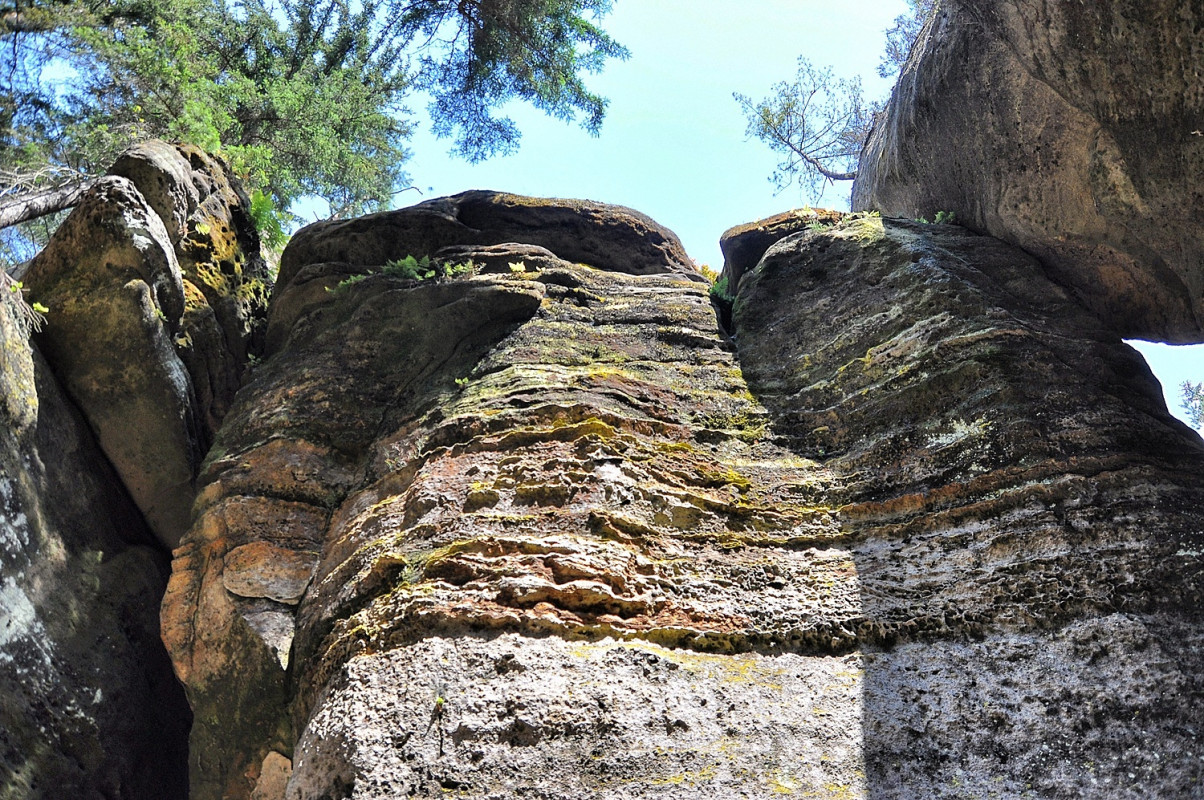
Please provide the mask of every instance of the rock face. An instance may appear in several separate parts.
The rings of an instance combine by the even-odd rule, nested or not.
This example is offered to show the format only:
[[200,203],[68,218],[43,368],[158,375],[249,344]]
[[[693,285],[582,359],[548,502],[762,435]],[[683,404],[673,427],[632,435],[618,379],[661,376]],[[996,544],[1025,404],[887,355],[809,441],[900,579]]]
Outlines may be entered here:
[[736,292],[743,275],[755,268],[770,246],[786,236],[812,228],[833,224],[843,216],[840,212],[823,209],[804,208],[781,213],[765,219],[732,227],[723,233],[720,239],[720,248],[724,258],[721,276],[727,279],[730,293]]
[[89,430],[16,320],[12,298],[0,298],[0,799],[15,800],[106,797],[145,800],[185,798],[187,789],[187,734],[191,715],[158,635],[158,608],[169,564]]
[[[330,292],[308,289],[308,281],[334,288],[342,272],[300,271],[275,303],[296,310],[286,318],[273,313],[271,339],[282,343],[239,397],[204,471],[198,521],[178,551],[164,611],[164,635],[197,715],[192,744],[193,798],[267,796],[257,776],[287,757],[291,776],[285,797],[392,796],[457,789],[472,796],[512,796],[540,788],[555,797],[620,796],[688,783],[764,790],[787,761],[817,751],[820,721],[810,710],[776,714],[782,683],[802,689],[808,675],[833,690],[814,704],[852,719],[847,592],[802,595],[789,586],[802,573],[835,584],[849,562],[815,546],[840,537],[824,469],[766,441],[764,410],[751,399],[719,331],[703,285],[677,274],[634,276],[566,264],[529,272],[428,284],[373,275]],[[837,761],[816,774],[851,774],[858,750],[846,743],[834,745]],[[717,777],[705,753],[727,741],[734,767]],[[312,578],[304,597],[267,599],[268,584],[294,586]],[[290,581],[276,576],[283,563],[299,565]],[[257,548],[261,580],[246,580]],[[667,692],[658,684],[695,691],[690,700]],[[241,709],[236,728],[227,709]]]
[[[1018,796],[1186,796],[1204,776],[1197,730],[1204,690],[1200,602],[1204,544],[1204,444],[1168,414],[1141,359],[1019,249],[959,229],[861,218],[780,238],[741,279],[734,314],[740,361],[720,334],[704,286],[666,264],[661,274],[637,275],[586,267],[542,238],[459,243],[453,257],[489,251],[508,265],[500,274],[418,281],[388,275],[375,259],[437,252],[447,241],[397,238],[402,214],[299,233],[273,300],[267,357],[237,398],[204,465],[194,524],[175,553],[162,633],[196,715],[190,756],[193,799],[423,796],[605,798],[771,796],[893,797]],[[539,269],[509,269],[515,253],[527,253]],[[576,226],[607,219],[586,208]]]
[[[129,153],[82,200],[22,278],[32,297],[51,308],[35,346],[19,320],[15,295],[0,297],[0,682],[0,799],[100,797],[146,800],[185,798],[188,790],[187,741],[192,716],[160,637],[159,610],[170,563],[165,552],[190,525],[196,471],[239,384],[249,351],[260,346],[268,291],[264,266],[242,192],[232,183],[226,167],[194,150],[149,141]],[[283,559],[274,574],[235,581],[237,590],[285,598],[298,589],[287,581],[291,563]]]
[[250,201],[225,164],[194,146],[169,144],[152,140],[134,147],[117,160],[109,173],[129,178],[164,223],[183,278],[186,307],[175,342],[178,354],[189,372],[207,442],[211,441],[239,387],[248,356],[261,350],[270,282],[268,268],[261,254],[258,235],[249,213]]
[[23,280],[33,295],[51,309],[40,342],[53,369],[96,432],[102,448],[160,540],[172,547],[189,524],[195,477],[201,460],[239,384],[246,357],[266,313],[266,273],[241,191],[233,189],[223,166],[192,151],[149,142],[124,156],[114,169],[135,179],[112,175],[101,180],[82,200],[29,268]]
[[1018,245],[1040,258],[1052,277],[1125,336],[1179,342],[1204,342],[1204,194],[1198,178],[1204,171],[1204,50],[1198,46],[1204,13],[1199,3],[1106,1],[1086,3],[955,0],[945,2],[915,48],[882,119],[878,121],[861,158],[862,170],[854,188],[853,206],[895,216],[932,218],[937,210],[956,212],[958,222]]
[[1204,550],[1204,442],[1166,413],[1161,394],[1140,357],[1019,250],[957,228],[864,218],[782,239],[742,281],[733,316],[744,375],[771,413],[773,428],[800,456],[814,458],[831,471],[857,606],[857,648],[863,653],[861,701],[866,796],[877,798],[984,796],[1099,797],[1196,796],[1204,778],[1200,741]]

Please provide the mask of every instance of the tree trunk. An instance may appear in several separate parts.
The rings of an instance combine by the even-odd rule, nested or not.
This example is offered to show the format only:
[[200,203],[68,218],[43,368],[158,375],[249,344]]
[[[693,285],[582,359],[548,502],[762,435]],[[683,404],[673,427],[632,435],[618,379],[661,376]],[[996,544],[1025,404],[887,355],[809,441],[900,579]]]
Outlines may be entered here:
[[0,228],[4,228],[74,206],[81,195],[95,183],[94,179],[79,181],[57,188],[28,195],[0,204]]

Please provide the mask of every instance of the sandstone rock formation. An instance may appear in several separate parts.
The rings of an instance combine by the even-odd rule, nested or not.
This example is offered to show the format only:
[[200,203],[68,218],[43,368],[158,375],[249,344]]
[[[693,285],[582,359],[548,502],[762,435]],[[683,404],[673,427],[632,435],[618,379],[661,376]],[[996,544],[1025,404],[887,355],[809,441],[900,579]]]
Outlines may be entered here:
[[267,295],[266,271],[241,190],[233,188],[226,168],[195,150],[151,142],[125,154],[114,170],[132,177],[107,176],[85,195],[23,277],[28,289],[52,311],[39,341],[57,376],[94,429],[102,447],[157,536],[170,548],[188,527],[196,474],[201,460],[239,384],[249,349],[264,321]]
[[1197,45],[1204,26],[1204,7],[1174,0],[1139,3],[1111,0],[1087,3],[954,0],[945,3],[922,36],[863,154],[853,206],[895,216],[932,218],[937,210],[956,212],[959,222],[1020,246],[1038,257],[1052,276],[1124,336],[1181,342],[1204,341],[1204,197],[1199,178],[1204,172],[1204,50]]
[[298,232],[283,256],[278,279],[282,291],[303,266],[326,262],[343,262],[358,266],[378,266],[408,256],[433,256],[442,248],[460,245],[490,245],[518,243],[543,247],[568,261],[631,274],[675,273],[697,276],[689,258],[675,234],[639,212],[627,208],[588,201],[535,198],[497,192],[478,190],[424,202],[411,207],[353,219],[315,223]]
[[735,293],[744,274],[754,269],[770,246],[789,235],[813,228],[832,224],[843,218],[841,212],[824,209],[803,208],[780,213],[765,219],[731,227],[720,236],[720,248],[724,258],[721,277],[726,278],[730,292]]
[[142,143],[123,154],[109,172],[129,178],[163,222],[178,260],[185,288],[186,306],[175,346],[189,373],[207,442],[211,441],[239,387],[248,356],[261,349],[270,281],[268,268],[261,254],[258,235],[249,214],[250,202],[226,165],[193,145],[172,145],[154,140]]
[[189,525],[196,470],[239,384],[249,349],[260,346],[267,296],[266,271],[242,193],[232,182],[227,168],[196,150],[149,142],[130,152],[83,199],[22,277],[30,295],[51,308],[34,345],[8,290],[0,302],[0,659],[0,798],[110,797],[137,800],[181,799],[187,795],[187,738],[192,716],[159,636],[159,608],[170,564],[165,551]]
[[842,488],[836,495],[856,572],[861,614],[874,625],[865,657],[862,712],[868,797],[1024,796],[1061,797],[1195,796],[1204,778],[1200,741],[1204,550],[1204,442],[1166,413],[1158,387],[1138,355],[1043,273],[1037,261],[1015,249],[957,228],[863,218],[826,231],[797,234],[775,244],[741,287],[733,316],[745,375],[793,450],[822,462]]
[[623,798],[749,796],[917,797],[990,796],[1184,796],[1204,778],[1200,755],[1204,444],[1171,418],[1142,360],[1019,249],[959,229],[861,218],[785,236],[745,271],[733,312],[739,360],[718,329],[704,287],[666,263],[661,274],[635,275],[580,265],[550,244],[537,269],[447,280],[403,280],[351,251],[350,229],[378,259],[437,251],[445,239],[395,239],[399,217],[382,216],[298,234],[273,300],[267,357],[237,399],[204,465],[195,523],[176,552],[162,632],[196,715],[190,750],[192,798],[369,798],[450,793],[468,797]]
[[[1071,249],[1050,253],[1054,269],[1008,243],[956,227],[826,212],[789,212],[724,234],[725,273],[735,294],[727,338],[675,235],[627,208],[476,192],[357,220],[312,226],[293,238],[265,325],[260,267],[242,196],[219,164],[189,150],[152,143],[125,158],[79,207],[25,277],[36,298],[52,307],[39,355],[8,296],[0,299],[0,646],[0,772],[0,797],[183,797],[282,800],[421,796],[583,798],[833,797],[848,798],[1196,797],[1204,784],[1204,441],[1168,414],[1152,374],[1119,337],[1151,321],[1152,305],[1129,314],[1120,283],[1086,291]],[[165,585],[163,549],[182,529],[155,638],[153,604]],[[1182,294],[1169,267],[1150,298]],[[1172,308],[1162,321],[1182,333],[1185,316]],[[392,261],[430,256],[409,274]]]
[[132,800],[174,800],[186,797],[189,711],[158,635],[158,608],[169,564],[87,427],[18,322],[11,294],[0,297],[0,799],[9,800],[110,797]]

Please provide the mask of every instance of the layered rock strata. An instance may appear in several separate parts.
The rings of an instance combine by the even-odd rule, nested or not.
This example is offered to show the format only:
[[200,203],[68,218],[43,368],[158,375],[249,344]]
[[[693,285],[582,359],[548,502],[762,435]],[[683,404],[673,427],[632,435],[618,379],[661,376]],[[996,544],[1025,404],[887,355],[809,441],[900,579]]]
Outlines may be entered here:
[[501,192],[474,190],[405,208],[352,219],[320,222],[298,231],[282,258],[279,279],[282,290],[304,265],[340,261],[359,266],[380,266],[391,260],[414,256],[437,256],[442,249],[468,245],[475,247],[515,243],[545,248],[563,260],[630,274],[676,273],[700,279],[676,234],[634,209],[590,201],[525,197]]
[[1122,0],[1086,3],[954,0],[944,3],[922,35],[864,151],[853,195],[854,207],[896,216],[933,218],[937,211],[955,212],[960,222],[1018,245],[1040,258],[1050,275],[1125,336],[1183,343],[1204,341],[1204,195],[1198,178],[1204,171],[1204,50],[1198,45],[1204,25],[1204,6],[1170,0],[1138,3]]
[[[852,720],[858,656],[846,656],[856,638],[858,613],[827,471],[768,441],[764,411],[751,397],[720,334],[703,285],[678,275],[633,276],[564,263],[543,270],[440,282],[409,282],[377,274],[349,283],[335,266],[302,272],[277,297],[269,340],[282,342],[241,395],[206,466],[197,522],[178,552],[164,612],[164,635],[198,716],[193,736],[194,797],[249,796],[281,762],[292,771],[285,797],[392,796],[454,789],[469,796],[637,796],[653,787],[766,792],[807,754],[816,780],[845,781],[857,769],[856,725],[824,746],[836,760],[820,764],[821,730],[832,723],[812,708]],[[776,705],[793,691],[807,693],[811,704],[783,713]]]
[[862,618],[857,645],[863,654],[862,719],[867,797],[993,797],[1195,797],[1204,781],[1204,749],[1200,741],[1204,566],[1204,442],[1167,414],[1158,386],[1140,357],[1021,251],[964,229],[861,217],[826,230],[797,233],[774,244],[742,283],[732,316],[744,375],[770,411],[773,429],[798,455],[820,461],[833,476]]
[[[1195,723],[1201,716],[1201,441],[1169,416],[1141,359],[1019,250],[960,229],[860,218],[783,237],[742,277],[733,315],[740,362],[719,332],[703,286],[679,274],[634,275],[591,268],[518,242],[500,250],[533,256],[496,275],[407,281],[376,265],[285,254],[297,267],[275,292],[267,358],[238,398],[205,464],[195,524],[177,550],[162,631],[197,716],[191,751],[193,797],[385,797],[452,792],[467,797],[960,796],[967,788],[987,796],[1129,796],[1140,788],[1180,797],[1204,777]],[[343,229],[298,236],[304,247],[343,254]],[[390,252],[420,256],[422,241],[400,240]]]

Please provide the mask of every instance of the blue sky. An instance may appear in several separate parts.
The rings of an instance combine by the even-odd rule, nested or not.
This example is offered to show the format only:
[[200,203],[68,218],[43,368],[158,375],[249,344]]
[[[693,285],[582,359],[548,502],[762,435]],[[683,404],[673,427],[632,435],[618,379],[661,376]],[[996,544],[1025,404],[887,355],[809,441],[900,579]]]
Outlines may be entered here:
[[[848,184],[836,185],[818,200],[806,197],[796,188],[776,194],[768,179],[777,160],[762,143],[746,139],[744,119],[731,93],[738,92],[758,99],[768,94],[773,83],[792,78],[799,55],[819,66],[832,66],[839,77],[860,76],[867,99],[886,98],[892,84],[875,73],[884,45],[884,32],[906,8],[905,0],[864,0],[855,4],[808,0],[618,0],[603,26],[632,52],[629,61],[612,63],[588,84],[611,101],[600,137],[517,104],[509,110],[524,134],[519,152],[473,165],[449,155],[450,141],[436,139],[421,125],[412,142],[414,156],[407,167],[416,190],[398,195],[399,206],[475,188],[487,188],[538,196],[583,198],[633,207],[675,231],[694,260],[718,268],[722,263],[717,240],[726,228],[803,205],[847,208]],[[1204,380],[1204,347],[1139,346],[1167,391],[1169,408],[1180,415],[1178,386],[1184,380]]]
[[[531,195],[584,198],[634,207],[675,231],[697,262],[721,266],[717,239],[726,228],[805,204],[798,190],[775,195],[768,178],[777,160],[764,145],[745,139],[745,120],[731,94],[737,91],[760,99],[774,82],[792,78],[800,54],[818,65],[832,65],[841,76],[861,74],[868,96],[887,96],[892,82],[880,79],[875,72],[884,43],[884,31],[906,7],[904,0],[871,0],[856,4],[856,14],[846,4],[799,0],[618,0],[603,25],[633,55],[627,62],[614,62],[588,82],[591,87],[611,102],[600,136],[594,139],[579,128],[516,104],[511,110],[524,136],[518,153],[471,165],[447,155],[451,143],[421,130],[413,141],[414,157],[407,167],[413,183],[425,194],[408,191],[398,198],[403,205],[472,188],[490,188]],[[847,207],[848,184],[832,189],[819,205]]]

